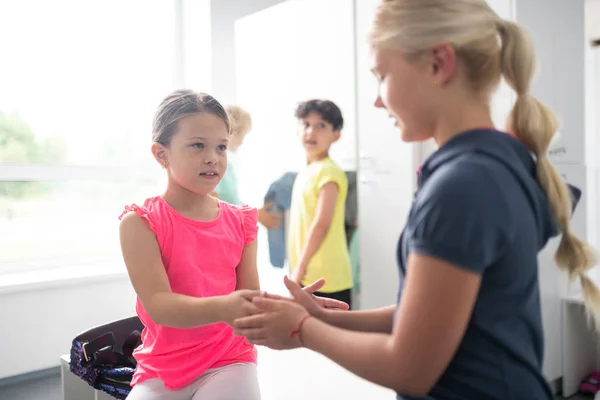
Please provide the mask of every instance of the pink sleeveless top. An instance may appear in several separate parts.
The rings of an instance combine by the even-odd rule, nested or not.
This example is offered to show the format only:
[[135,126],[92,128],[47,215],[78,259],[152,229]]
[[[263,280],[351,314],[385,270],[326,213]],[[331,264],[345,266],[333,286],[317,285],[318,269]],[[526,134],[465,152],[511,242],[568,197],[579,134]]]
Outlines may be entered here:
[[[135,205],[127,206],[120,218],[130,211],[135,212],[147,222],[150,229],[155,233],[161,252],[162,259],[173,292],[196,297],[208,297],[228,294],[236,290],[236,268],[240,262],[244,246],[256,239],[258,210],[244,206],[240,207],[219,201],[219,215],[215,220],[206,222],[189,219],[178,213],[162,197],[154,197],[146,200],[142,208]],[[138,363],[131,386],[151,378],[160,378],[164,383],[166,388],[176,390],[185,387],[207,370],[241,362],[256,363],[256,349],[242,337],[235,336],[231,327],[224,323],[215,324],[189,329],[181,329],[161,326],[154,323],[138,298],[135,309],[145,328],[142,333],[142,345],[134,351],[134,356]]]

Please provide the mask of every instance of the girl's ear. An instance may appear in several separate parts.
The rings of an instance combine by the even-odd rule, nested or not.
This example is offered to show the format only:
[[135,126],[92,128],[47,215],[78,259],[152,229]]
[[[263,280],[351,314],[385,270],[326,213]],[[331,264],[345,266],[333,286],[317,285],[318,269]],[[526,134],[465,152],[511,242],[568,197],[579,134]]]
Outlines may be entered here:
[[340,139],[341,135],[341,131],[339,130],[335,131],[334,132],[334,138],[333,142],[337,142]]
[[169,163],[168,162],[167,154],[166,150],[164,146],[158,143],[153,143],[151,149],[153,155],[157,162],[161,165],[166,168],[167,167]]
[[431,50],[429,54],[430,72],[433,82],[439,85],[445,85],[453,76],[456,69],[456,54],[454,49],[449,43],[442,43],[437,45]]

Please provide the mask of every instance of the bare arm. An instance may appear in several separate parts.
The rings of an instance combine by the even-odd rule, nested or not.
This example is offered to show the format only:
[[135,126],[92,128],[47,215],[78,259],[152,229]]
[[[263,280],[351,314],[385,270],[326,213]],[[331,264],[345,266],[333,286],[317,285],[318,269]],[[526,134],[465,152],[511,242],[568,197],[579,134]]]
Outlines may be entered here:
[[305,346],[322,354],[359,376],[407,395],[422,396],[427,394],[446,368],[459,345],[472,312],[481,281],[480,275],[437,258],[412,253],[409,258],[407,279],[395,326],[391,335],[368,333],[350,332],[336,328],[316,319],[307,319],[301,333]]
[[256,290],[260,290],[259,278],[257,270],[257,238],[255,240],[245,246],[240,263],[237,268],[236,275],[237,273],[237,279],[236,290],[247,289]]
[[[139,299],[154,322],[161,325],[178,328],[188,328],[195,327],[232,320],[229,316],[233,299],[228,296],[222,296],[203,298],[197,298],[173,293],[161,258],[160,251],[155,235],[138,215],[134,213],[129,213],[122,220],[120,227],[120,237],[122,252],[130,279]],[[250,299],[261,292],[254,293],[249,291],[243,293]],[[243,308],[243,303],[239,302],[234,305]],[[248,301],[248,307],[253,308],[252,304]]]
[[317,252],[324,240],[330,228],[337,200],[339,189],[335,182],[329,182],[322,187],[319,194],[315,219],[312,223],[308,232],[306,244],[299,258],[295,273],[296,281],[300,282],[305,274],[309,262],[313,255]]
[[389,306],[373,310],[355,311],[324,310],[320,319],[325,322],[336,327],[348,330],[364,332],[368,332],[391,333],[393,326],[393,318],[396,307],[394,304]]
[[393,305],[377,309],[361,311],[347,311],[347,304],[330,299],[314,296],[313,293],[319,290],[325,283],[325,279],[321,279],[301,289],[296,283],[292,283],[289,279],[284,278],[284,282],[293,297],[284,297],[279,295],[264,293],[265,297],[277,300],[281,300],[294,301],[301,305],[313,316],[331,325],[344,329],[365,332],[370,332],[391,333],[393,326],[393,318],[397,306]]

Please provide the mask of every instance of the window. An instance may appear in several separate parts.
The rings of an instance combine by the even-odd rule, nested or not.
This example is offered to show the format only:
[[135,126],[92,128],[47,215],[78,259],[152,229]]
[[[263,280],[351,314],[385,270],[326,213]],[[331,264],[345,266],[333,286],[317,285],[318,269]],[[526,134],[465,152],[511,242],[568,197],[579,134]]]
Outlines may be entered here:
[[[162,173],[150,154],[152,117],[160,100],[175,87],[193,81],[193,89],[203,90],[210,78],[207,67],[198,64],[196,51],[210,51],[210,38],[207,29],[194,29],[194,22],[205,27],[210,19],[209,1],[127,0],[80,1],[76,0],[11,0],[0,2],[0,47],[3,53],[0,80],[0,273],[31,268],[77,265],[121,265],[118,239],[118,217],[124,205],[158,194],[163,186]],[[188,18],[184,27],[183,8],[188,5],[196,19]]]

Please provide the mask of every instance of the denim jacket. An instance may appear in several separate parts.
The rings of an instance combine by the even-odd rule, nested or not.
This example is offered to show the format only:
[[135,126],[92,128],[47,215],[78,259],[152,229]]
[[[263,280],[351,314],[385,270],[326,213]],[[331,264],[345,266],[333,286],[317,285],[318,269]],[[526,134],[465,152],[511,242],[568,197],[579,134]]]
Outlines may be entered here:
[[[274,202],[268,211],[282,214],[290,208],[293,185],[297,175],[297,172],[287,172],[271,184],[265,197],[265,203]],[[268,230],[268,238],[270,261],[273,266],[279,268],[283,268],[286,257],[286,249],[285,222],[279,228]]]

